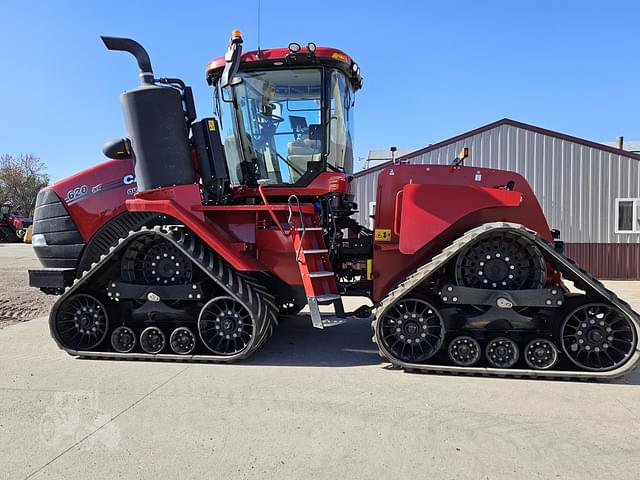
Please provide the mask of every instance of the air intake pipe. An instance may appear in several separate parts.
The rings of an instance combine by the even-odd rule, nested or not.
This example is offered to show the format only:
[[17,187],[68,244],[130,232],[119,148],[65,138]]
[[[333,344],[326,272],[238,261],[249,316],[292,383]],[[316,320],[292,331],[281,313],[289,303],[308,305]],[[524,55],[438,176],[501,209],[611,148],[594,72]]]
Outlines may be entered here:
[[102,36],[102,40],[108,49],[128,52],[136,58],[140,72],[141,86],[122,93],[120,100],[128,136],[131,141],[138,191],[142,192],[168,186],[191,184],[196,182],[188,135],[189,125],[183,102],[183,96],[177,88],[158,85],[155,80],[149,56],[145,49],[137,42],[129,38],[108,37]]

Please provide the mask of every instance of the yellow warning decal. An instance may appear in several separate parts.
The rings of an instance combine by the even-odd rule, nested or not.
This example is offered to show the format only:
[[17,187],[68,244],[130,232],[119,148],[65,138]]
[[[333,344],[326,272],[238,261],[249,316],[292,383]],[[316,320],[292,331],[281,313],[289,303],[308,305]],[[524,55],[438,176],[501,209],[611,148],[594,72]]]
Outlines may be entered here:
[[367,280],[372,280],[372,270],[373,264],[372,259],[367,259]]
[[208,128],[210,131],[214,131],[216,130],[215,121],[211,119],[209,120],[208,121]]
[[374,232],[374,239],[377,241],[391,241],[392,237],[391,236],[391,229],[375,229]]

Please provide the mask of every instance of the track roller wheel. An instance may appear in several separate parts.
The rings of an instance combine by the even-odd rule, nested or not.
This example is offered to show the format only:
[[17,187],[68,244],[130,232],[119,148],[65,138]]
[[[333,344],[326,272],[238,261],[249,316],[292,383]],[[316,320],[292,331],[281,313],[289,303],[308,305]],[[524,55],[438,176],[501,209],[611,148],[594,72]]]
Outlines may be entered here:
[[249,311],[241,304],[231,297],[224,296],[212,299],[201,310],[198,321],[198,331],[201,339],[207,348],[215,354],[224,355],[236,355],[248,348],[254,342],[254,333],[260,329],[255,328],[254,322]]
[[481,356],[481,348],[478,342],[473,338],[469,336],[460,336],[453,339],[449,345],[448,351],[450,359],[456,364],[462,366],[471,366],[477,363]]
[[106,310],[99,300],[89,294],[75,294],[62,303],[56,314],[54,326],[56,335],[65,348],[76,350],[89,350],[100,344],[106,336],[108,327],[108,318]]
[[134,348],[136,344],[136,336],[132,329],[128,327],[124,326],[120,326],[113,331],[111,337],[111,344],[114,350],[119,353],[127,353],[131,352]]
[[637,333],[633,325],[625,315],[615,308],[603,303],[590,303],[576,308],[567,316],[562,325],[560,335],[562,348],[564,352],[574,364],[582,369],[592,371],[608,371],[619,367],[631,358],[636,347],[637,341]]
[[524,350],[524,357],[528,366],[534,369],[541,370],[547,370],[554,367],[558,360],[558,350],[554,344],[549,339],[535,339],[528,343]]
[[196,337],[190,329],[186,327],[177,327],[171,334],[169,342],[172,350],[176,353],[182,355],[188,355],[195,349],[196,343]]
[[385,348],[395,357],[405,362],[422,362],[432,357],[441,348],[445,334],[445,329],[443,319],[435,307],[423,298],[417,297],[407,297],[400,300],[388,309],[384,316],[380,320],[379,335]]
[[500,337],[490,341],[486,347],[486,357],[490,365],[497,368],[509,368],[516,364],[519,357],[519,351],[515,342],[508,338],[504,337]]
[[144,329],[140,337],[140,344],[143,350],[147,353],[151,354],[155,354],[159,353],[164,349],[166,342],[166,338],[163,332],[159,328],[151,326]]

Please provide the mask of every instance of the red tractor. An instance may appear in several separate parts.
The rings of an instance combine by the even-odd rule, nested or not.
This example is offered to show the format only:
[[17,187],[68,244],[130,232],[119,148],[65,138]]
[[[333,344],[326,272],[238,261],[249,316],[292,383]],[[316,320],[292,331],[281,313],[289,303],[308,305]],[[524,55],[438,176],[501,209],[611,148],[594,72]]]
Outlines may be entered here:
[[[129,137],[104,145],[108,161],[42,190],[38,196],[32,244],[44,268],[30,271],[30,284],[52,294],[61,294],[50,314],[50,332],[62,350],[81,357],[187,360],[227,362],[248,358],[272,333],[280,316],[295,314],[308,305],[313,326],[320,328],[341,323],[348,314],[370,315],[365,309],[345,314],[342,303],[343,296],[367,296],[373,301],[373,338],[382,356],[394,365],[411,370],[459,372],[525,376],[609,378],[626,373],[638,364],[638,314],[562,254],[562,243],[550,229],[527,180],[512,172],[463,166],[464,154],[450,166],[393,164],[379,175],[373,231],[351,218],[358,209],[351,194],[353,94],[363,86],[358,64],[340,50],[309,45],[241,53],[241,34],[235,30],[226,55],[207,64],[206,77],[214,92],[215,116],[197,121],[191,88],[176,78],[155,78],[147,52],[135,40],[102,37],[108,49],[130,52],[138,61],[141,85],[120,96]],[[320,312],[320,305],[333,305],[335,313]],[[580,293],[570,293],[565,282],[572,282]]]

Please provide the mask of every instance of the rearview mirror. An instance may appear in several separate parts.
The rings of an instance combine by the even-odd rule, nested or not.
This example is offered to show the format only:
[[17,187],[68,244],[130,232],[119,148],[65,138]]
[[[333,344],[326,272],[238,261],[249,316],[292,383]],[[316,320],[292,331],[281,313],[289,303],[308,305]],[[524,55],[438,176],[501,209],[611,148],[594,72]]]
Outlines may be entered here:
[[128,138],[121,138],[108,141],[104,144],[102,149],[105,156],[112,159],[117,159],[121,160],[126,159],[132,159],[132,149],[130,141]]

